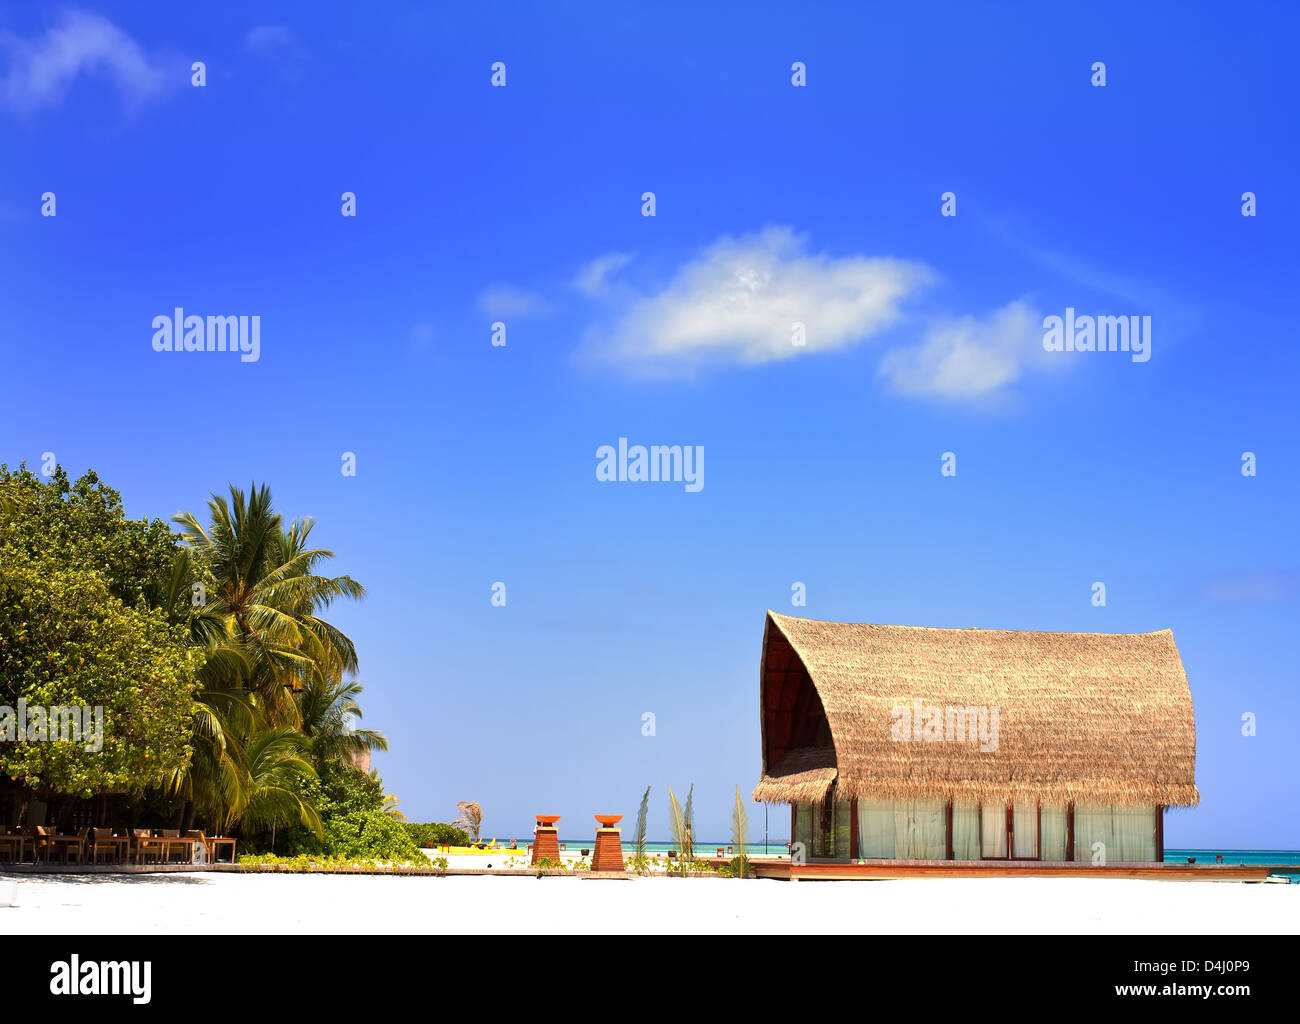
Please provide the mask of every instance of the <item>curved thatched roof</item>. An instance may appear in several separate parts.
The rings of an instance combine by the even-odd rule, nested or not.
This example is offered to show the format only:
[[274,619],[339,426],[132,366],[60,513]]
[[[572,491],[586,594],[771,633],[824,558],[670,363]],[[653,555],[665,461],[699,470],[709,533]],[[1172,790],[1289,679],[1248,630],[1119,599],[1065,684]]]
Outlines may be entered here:
[[[822,622],[767,613],[760,690],[763,731],[763,776],[753,795],[758,801],[789,802],[821,798],[834,782],[838,798],[981,800],[990,802],[1029,796],[1047,802],[1079,801],[1147,805],[1195,805],[1200,799],[1194,782],[1195,734],[1190,688],[1171,631],[1129,635],[958,629]],[[998,708],[997,749],[982,752],[980,742],[896,740],[896,707],[916,708],[956,706]]]

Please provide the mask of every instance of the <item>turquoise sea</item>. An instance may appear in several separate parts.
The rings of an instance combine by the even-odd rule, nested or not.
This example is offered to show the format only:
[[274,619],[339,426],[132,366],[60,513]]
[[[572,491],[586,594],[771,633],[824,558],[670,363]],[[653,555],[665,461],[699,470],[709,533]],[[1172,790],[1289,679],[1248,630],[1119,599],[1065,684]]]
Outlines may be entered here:
[[[1216,856],[1222,855],[1224,864],[1275,864],[1300,865],[1300,851],[1292,850],[1237,850],[1221,849],[1189,849],[1183,850],[1165,849],[1164,862],[1186,862],[1188,858],[1195,858],[1197,863],[1216,863]],[[1288,873],[1294,884],[1300,882],[1300,872]]]

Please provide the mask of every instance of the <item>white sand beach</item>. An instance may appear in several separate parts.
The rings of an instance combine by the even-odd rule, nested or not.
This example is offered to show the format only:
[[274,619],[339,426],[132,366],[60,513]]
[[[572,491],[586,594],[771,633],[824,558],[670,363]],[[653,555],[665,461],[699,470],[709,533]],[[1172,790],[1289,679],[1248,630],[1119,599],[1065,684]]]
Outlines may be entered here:
[[1288,934],[1300,931],[1300,885],[1093,879],[934,879],[867,882],[652,878],[605,880],[572,877],[276,875],[225,873],[157,875],[0,876],[0,904],[16,880],[16,907],[0,907],[0,932],[23,934],[223,934],[248,932],[255,921],[273,922],[277,931],[348,934],[457,932],[470,919],[477,934],[580,933],[644,934],[699,933],[807,934],[812,933],[1193,933]]

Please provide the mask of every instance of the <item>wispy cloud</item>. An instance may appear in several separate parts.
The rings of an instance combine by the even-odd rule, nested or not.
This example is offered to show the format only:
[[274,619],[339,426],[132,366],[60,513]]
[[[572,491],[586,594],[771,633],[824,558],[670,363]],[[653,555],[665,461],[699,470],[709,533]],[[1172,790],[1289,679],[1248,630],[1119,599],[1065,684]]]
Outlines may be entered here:
[[[589,332],[584,351],[593,359],[648,373],[690,372],[702,366],[721,363],[762,364],[808,353],[848,348],[898,320],[900,302],[931,278],[928,269],[919,263],[855,255],[837,258],[808,251],[805,239],[785,227],[773,227],[751,235],[721,238],[680,269],[664,288],[650,295],[625,300],[611,325]],[[578,279],[595,288],[613,267],[627,264],[620,255],[621,262],[607,257],[588,266]],[[804,324],[805,345],[793,344],[795,323]]]
[[877,373],[899,394],[946,399],[980,399],[1003,393],[1029,369],[1042,369],[1050,365],[1042,346],[1042,316],[1023,301],[1017,300],[983,317],[968,316],[936,322],[925,332],[919,344],[892,349],[883,356]]
[[477,301],[480,309],[491,317],[523,317],[543,314],[550,308],[544,298],[537,293],[508,284],[494,284],[480,291]]
[[614,251],[601,256],[586,264],[573,279],[572,286],[577,290],[589,296],[597,296],[607,293],[610,287],[609,278],[628,265],[634,258],[634,253]]
[[308,58],[307,48],[286,25],[260,25],[246,32],[243,42],[243,48],[245,52],[277,66],[282,76],[290,81],[298,81],[303,76]]
[[167,75],[158,60],[149,56],[130,36],[102,16],[78,10],[64,12],[59,23],[37,38],[26,39],[10,34],[0,34],[0,51],[4,60],[3,74],[0,78],[0,103],[14,111],[25,113],[56,106],[80,76],[103,76],[110,80],[130,105],[134,106],[160,94],[167,85]]

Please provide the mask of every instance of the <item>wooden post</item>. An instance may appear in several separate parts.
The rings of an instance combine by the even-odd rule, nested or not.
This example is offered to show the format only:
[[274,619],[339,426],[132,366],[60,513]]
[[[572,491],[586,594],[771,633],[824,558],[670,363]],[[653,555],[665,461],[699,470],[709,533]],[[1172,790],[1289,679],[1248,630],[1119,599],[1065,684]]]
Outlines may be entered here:
[[821,856],[826,857],[833,856],[833,818],[835,798],[835,788],[833,783],[823,801],[821,820],[821,833],[820,840]]
[[1156,818],[1156,862],[1163,862],[1164,858],[1164,847],[1163,818],[1165,809],[1163,805],[1158,805],[1155,810]]
[[1010,800],[1006,806],[1006,856],[1008,860],[1013,859],[1015,855],[1014,838],[1013,813],[1013,804]]
[[953,805],[950,800],[946,805],[946,860],[954,860],[953,827]]
[[860,855],[860,843],[858,813],[858,800],[855,798],[850,801],[850,813],[851,817],[850,828],[850,860],[856,860]]
[[1067,806],[1067,840],[1066,861],[1073,862],[1075,858],[1075,835],[1074,804],[1071,800]]

